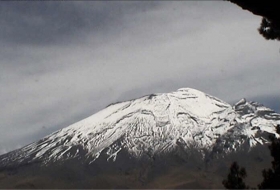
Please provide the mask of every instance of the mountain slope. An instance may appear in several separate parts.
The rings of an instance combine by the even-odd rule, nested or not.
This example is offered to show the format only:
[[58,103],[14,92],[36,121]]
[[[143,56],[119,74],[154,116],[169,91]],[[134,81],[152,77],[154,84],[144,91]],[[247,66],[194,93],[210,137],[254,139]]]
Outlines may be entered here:
[[63,160],[82,156],[88,158],[89,164],[96,159],[106,150],[106,159],[116,160],[119,151],[123,149],[127,150],[131,156],[140,157],[144,154],[152,155],[159,154],[174,150],[178,146],[186,148],[193,145],[199,149],[206,149],[212,152],[213,146],[216,152],[218,147],[223,152],[234,150],[247,141],[249,146],[253,146],[259,143],[263,144],[267,142],[266,138],[258,135],[261,133],[271,133],[275,134],[275,126],[280,123],[280,116],[269,109],[256,103],[250,103],[243,99],[234,106],[232,106],[216,98],[193,89],[185,88],[172,93],[162,94],[155,94],[137,99],[112,105],[88,118],[69,126],[50,135],[41,140],[13,152],[5,156],[0,157],[1,165],[8,165],[15,162],[30,162],[38,160],[43,160],[45,164],[51,161]]

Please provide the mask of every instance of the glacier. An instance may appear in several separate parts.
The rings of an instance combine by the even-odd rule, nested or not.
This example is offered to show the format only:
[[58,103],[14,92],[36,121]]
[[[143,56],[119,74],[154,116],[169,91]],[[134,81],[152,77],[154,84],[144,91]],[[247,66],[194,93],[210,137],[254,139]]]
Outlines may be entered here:
[[199,150],[213,152],[221,152],[225,153],[235,151],[242,146],[252,147],[269,143],[269,139],[264,134],[273,134],[278,136],[275,130],[275,126],[280,124],[280,114],[276,113],[272,110],[254,102],[249,102],[245,99],[242,99],[233,106],[217,98],[194,89],[188,88],[181,88],[174,92],[153,94],[136,99],[110,105],[104,109],[89,117],[53,133],[38,141],[30,144],[22,148],[0,156],[0,167],[7,166],[15,163],[19,164],[25,162],[29,163],[39,161],[45,164],[84,156],[89,160],[89,164],[93,162],[103,154],[108,161],[115,161],[118,157],[119,152],[123,150],[127,151],[131,157],[139,158],[144,155],[158,155],[171,152],[179,146],[185,150],[191,147],[195,147]]

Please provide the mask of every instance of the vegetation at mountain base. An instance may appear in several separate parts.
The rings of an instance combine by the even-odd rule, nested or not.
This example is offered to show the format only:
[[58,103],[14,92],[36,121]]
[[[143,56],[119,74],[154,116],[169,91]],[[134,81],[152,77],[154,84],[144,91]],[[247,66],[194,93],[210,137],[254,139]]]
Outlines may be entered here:
[[233,0],[232,0],[227,0],[229,1],[236,4],[242,8],[251,12],[256,15],[263,16],[260,26],[258,30],[261,35],[265,38],[269,40],[280,40],[280,8],[277,1],[269,1],[261,0],[256,2],[256,1]]
[[247,176],[247,174],[245,168],[243,167],[240,168],[240,167],[237,162],[233,162],[230,168],[230,173],[228,174],[227,179],[222,182],[225,188],[230,189],[248,189],[249,187],[245,184],[244,180]]
[[[280,177],[280,138],[278,138],[274,135],[270,135],[271,144],[269,146],[270,153],[273,158],[272,164],[272,168],[266,169],[262,171],[263,180],[258,186],[259,189],[280,189],[280,185],[279,181]],[[223,184],[226,189],[248,189],[249,187],[245,184],[243,180],[247,177],[245,168],[240,168],[237,162],[233,162],[230,168],[230,172],[228,175],[227,179],[223,180],[222,184]],[[276,127],[276,131],[279,135],[280,133],[280,125],[279,125],[277,126]]]
[[[269,147],[271,154],[271,155],[273,158],[272,164],[272,168],[265,170],[264,169],[262,173],[263,177],[263,181],[257,186],[261,189],[280,189],[280,185],[279,181],[280,177],[280,138],[276,138],[275,135],[271,135],[270,138],[271,142],[272,142],[270,146]],[[278,134],[280,134],[280,126],[279,124],[276,128]]]

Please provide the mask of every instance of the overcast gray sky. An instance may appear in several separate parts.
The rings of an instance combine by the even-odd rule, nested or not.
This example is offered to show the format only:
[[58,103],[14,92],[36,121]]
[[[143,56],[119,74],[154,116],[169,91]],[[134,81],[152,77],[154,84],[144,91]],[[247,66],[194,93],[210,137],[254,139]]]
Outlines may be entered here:
[[215,96],[232,104],[245,96],[249,100],[257,101],[267,106],[279,111],[279,87],[280,65],[279,42],[266,40],[256,32],[262,18],[243,10],[234,4],[222,1],[146,1],[142,2],[136,1],[71,1],[23,2],[15,1],[13,2],[0,2],[0,118],[0,154],[10,151],[37,140],[54,131],[69,125],[91,115],[105,107],[111,103],[136,98],[147,94],[173,91],[183,87],[191,87]]

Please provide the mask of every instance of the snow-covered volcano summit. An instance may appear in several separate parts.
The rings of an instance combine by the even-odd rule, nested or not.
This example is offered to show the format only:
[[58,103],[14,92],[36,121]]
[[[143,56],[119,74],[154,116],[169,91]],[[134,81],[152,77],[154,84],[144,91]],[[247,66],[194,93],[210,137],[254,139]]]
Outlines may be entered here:
[[7,154],[0,157],[0,165],[5,166],[15,163],[39,161],[46,163],[74,158],[85,157],[90,163],[95,161],[102,154],[108,160],[116,160],[120,151],[125,150],[132,156],[137,158],[143,155],[153,155],[170,152],[179,147],[186,151],[189,147],[195,147],[202,150],[227,152],[237,149],[245,144],[251,147],[268,141],[262,134],[267,133],[275,133],[275,126],[280,123],[280,115],[256,103],[248,102],[244,99],[232,106],[214,97],[194,89],[184,88],[171,93],[154,94],[137,99],[120,103],[112,104],[103,110],[85,119],[60,130],[50,135],[39,141]]

